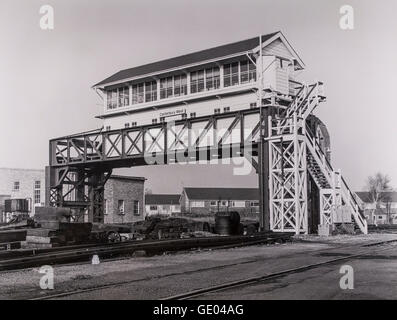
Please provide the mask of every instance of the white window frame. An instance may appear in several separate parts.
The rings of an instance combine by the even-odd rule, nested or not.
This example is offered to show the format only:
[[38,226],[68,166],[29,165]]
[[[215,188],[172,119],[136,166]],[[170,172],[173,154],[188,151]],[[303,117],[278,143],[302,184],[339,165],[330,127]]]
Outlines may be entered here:
[[[133,200],[133,214],[134,216],[138,216],[140,215],[140,211],[139,206],[140,208],[140,204],[139,200]],[[135,209],[137,208],[137,213],[135,213]]]
[[[125,201],[120,199],[119,201],[118,199],[118,213],[121,215],[125,215]],[[121,202],[121,207],[120,205]]]
[[14,181],[13,185],[13,189],[11,189],[15,192],[20,191],[20,181]]
[[191,206],[193,208],[203,208],[205,207],[205,203],[206,202],[202,201],[198,200],[200,201],[191,201],[190,207]]

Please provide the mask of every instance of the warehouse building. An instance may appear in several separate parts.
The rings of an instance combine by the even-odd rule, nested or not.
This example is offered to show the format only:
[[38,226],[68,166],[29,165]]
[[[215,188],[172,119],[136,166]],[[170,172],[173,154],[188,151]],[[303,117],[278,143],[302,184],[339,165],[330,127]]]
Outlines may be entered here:
[[185,187],[183,190],[180,201],[181,201],[181,211],[185,213],[198,214],[203,214],[214,213],[218,211],[236,211],[243,215],[253,215],[259,213],[259,189],[255,188],[199,188]]
[[180,199],[181,195],[179,194],[147,194],[145,197],[145,203],[146,209],[145,211],[147,216],[156,215],[163,215],[170,216],[174,214],[178,214],[181,213]]
[[5,199],[17,199],[26,200],[28,207],[29,215],[33,216],[35,212],[35,207],[44,205],[45,201],[45,170],[28,169],[6,168],[0,168],[0,196],[0,200],[3,207]]
[[142,177],[136,177],[112,175],[105,184],[105,190],[104,195],[105,199],[104,222],[107,223],[129,223],[142,220],[144,219],[144,184],[146,179]]

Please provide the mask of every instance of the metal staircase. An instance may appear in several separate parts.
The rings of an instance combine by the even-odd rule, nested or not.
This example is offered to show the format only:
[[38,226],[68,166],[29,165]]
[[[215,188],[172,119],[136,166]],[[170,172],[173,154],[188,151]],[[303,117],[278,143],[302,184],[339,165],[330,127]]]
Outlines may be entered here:
[[293,231],[297,233],[308,233],[307,210],[307,171],[311,175],[320,192],[320,224],[332,224],[334,213],[343,206],[349,210],[355,223],[363,233],[367,234],[367,223],[361,212],[354,196],[339,171],[334,170],[325,155],[316,139],[306,124],[306,119],[320,103],[325,100],[321,81],[311,85],[302,85],[291,104],[278,116],[269,119],[268,128],[269,156],[269,191],[270,213],[270,226],[273,231]]

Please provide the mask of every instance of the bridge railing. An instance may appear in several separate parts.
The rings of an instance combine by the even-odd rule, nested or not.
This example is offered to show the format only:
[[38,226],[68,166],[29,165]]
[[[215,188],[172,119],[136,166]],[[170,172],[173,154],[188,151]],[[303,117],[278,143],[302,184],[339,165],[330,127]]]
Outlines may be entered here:
[[260,113],[259,109],[249,109],[247,110],[181,120],[173,122],[107,131],[99,131],[79,134],[50,140],[50,166],[62,166],[134,158],[141,158],[155,154],[164,154],[180,152],[193,152],[210,148],[216,149],[234,146],[250,146],[258,140],[260,126],[259,121]]

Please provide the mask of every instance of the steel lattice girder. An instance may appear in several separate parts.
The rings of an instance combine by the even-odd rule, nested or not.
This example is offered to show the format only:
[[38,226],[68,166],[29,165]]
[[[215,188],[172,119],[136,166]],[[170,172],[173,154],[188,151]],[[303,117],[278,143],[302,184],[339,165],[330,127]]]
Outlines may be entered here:
[[111,168],[120,167],[127,167],[133,165],[145,165],[145,157],[149,158],[155,155],[157,159],[164,159],[165,164],[168,156],[190,153],[186,158],[194,158],[198,151],[207,149],[214,153],[221,149],[251,149],[256,147],[259,133],[259,109],[252,109],[242,111],[175,121],[174,122],[108,131],[100,131],[93,133],[88,133],[50,140],[50,167],[58,167],[77,166],[88,167],[92,164],[101,164],[108,163],[107,167]]
[[[269,190],[270,222],[271,230],[276,231],[292,231],[298,234],[302,232],[308,233],[307,193],[307,174],[305,138],[298,129],[302,127],[295,116],[294,123],[284,123],[289,128],[278,128],[274,129],[272,121],[269,121]],[[273,137],[271,134],[280,130],[284,133],[291,133],[285,135]],[[277,122],[276,126],[280,125]]]
[[73,167],[62,167],[60,168],[52,168],[49,173],[56,182],[49,188],[49,206],[66,207],[74,209],[78,211],[87,213],[89,221],[96,222],[103,222],[104,214],[104,186],[111,174],[111,171],[84,169]]

